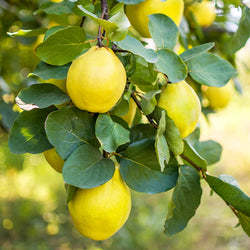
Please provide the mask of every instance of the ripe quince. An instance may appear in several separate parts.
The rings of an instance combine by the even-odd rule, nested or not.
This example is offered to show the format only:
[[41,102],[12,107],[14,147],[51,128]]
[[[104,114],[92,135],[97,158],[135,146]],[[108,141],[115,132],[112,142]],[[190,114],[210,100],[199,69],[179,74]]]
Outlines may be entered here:
[[131,195],[130,191],[120,174],[119,168],[116,167],[113,177],[106,183],[97,187],[89,189],[77,189],[77,190],[73,198],[68,205],[71,217],[76,228],[82,235],[94,240],[98,241],[107,239],[117,232],[124,224],[127,220],[131,209]]
[[45,157],[45,158],[47,161],[57,172],[62,173],[62,169],[65,162],[64,161],[57,153],[55,149],[56,148],[52,148],[44,152],[43,153]]
[[129,20],[134,27],[141,35],[142,36],[146,38],[150,38],[151,36],[148,28],[148,24],[149,20],[148,15],[154,14],[158,13],[167,15],[168,16],[175,22],[177,26],[180,24],[181,19],[183,15],[184,8],[184,4],[183,0],[169,0],[165,1],[157,0],[147,0],[135,5],[127,5],[126,8],[126,13],[128,17]]
[[113,107],[122,95],[126,84],[126,72],[122,63],[110,48],[94,46],[93,47],[73,61],[69,69],[66,83],[67,91],[71,99],[78,108],[84,110],[91,112],[105,113]]
[[158,106],[166,110],[169,116],[175,123],[180,132],[180,136],[183,138],[187,136],[194,131],[200,115],[201,111],[201,105],[198,97],[194,90],[184,81],[180,81],[182,82],[168,84],[163,86],[158,102]]

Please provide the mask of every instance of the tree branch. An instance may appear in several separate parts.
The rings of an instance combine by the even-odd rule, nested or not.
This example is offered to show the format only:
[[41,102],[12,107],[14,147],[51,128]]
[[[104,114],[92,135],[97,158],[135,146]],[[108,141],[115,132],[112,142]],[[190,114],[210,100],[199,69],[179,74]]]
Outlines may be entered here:
[[[102,11],[101,18],[105,20],[108,20],[109,17],[108,12],[108,7],[107,0],[101,0],[101,9]],[[103,42],[102,44],[103,38],[101,37],[104,37],[105,33],[105,29],[102,34],[102,28],[103,27],[99,26],[97,41],[98,39],[98,46],[100,47],[104,47]]]

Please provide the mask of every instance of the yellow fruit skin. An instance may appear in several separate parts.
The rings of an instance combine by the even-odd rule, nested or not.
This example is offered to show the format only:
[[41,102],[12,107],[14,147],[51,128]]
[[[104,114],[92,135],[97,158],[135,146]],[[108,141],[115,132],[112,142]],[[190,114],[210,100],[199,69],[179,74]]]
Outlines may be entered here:
[[53,84],[62,90],[66,93],[67,93],[66,85],[66,81],[65,79],[59,80],[61,79],[50,79],[45,81],[47,82],[45,83],[49,83]]
[[198,2],[191,5],[190,6],[187,10],[192,12],[197,23],[202,27],[207,27],[211,25],[214,21],[216,17],[216,9],[213,1],[210,1],[204,0],[200,3],[198,3]]
[[66,85],[68,93],[75,105],[80,109],[92,112],[104,113],[110,110],[114,106],[121,96],[124,90],[126,82],[126,73],[123,65],[111,49],[103,47],[94,46],[74,61],[70,67],[68,72]]
[[51,148],[53,149],[50,149],[44,152],[43,153],[45,157],[45,158],[47,161],[57,172],[62,173],[62,169],[64,164],[64,160],[59,156],[55,150],[55,148]]
[[127,220],[131,209],[131,197],[130,190],[122,179],[120,172],[117,166],[115,172],[111,180],[100,186],[90,189],[77,189],[73,199],[68,204],[70,214],[76,228],[82,235],[94,240],[98,241],[107,239],[117,232],[124,224]]
[[176,125],[179,130],[181,137],[183,138],[187,136],[194,131],[200,115],[201,111],[201,105],[198,97],[195,92],[185,81],[182,81],[177,83],[169,84],[163,87],[158,103],[158,106],[166,110],[170,118],[174,121]]
[[129,126],[131,126],[135,116],[136,112],[137,105],[136,104],[133,100],[134,99],[130,98],[129,103],[129,109],[127,114],[121,117],[121,118],[127,122]]
[[142,36],[147,38],[151,37],[151,36],[149,32],[148,25],[149,20],[148,15],[154,14],[158,13],[167,15],[168,16],[175,22],[177,26],[179,25],[182,17],[183,16],[184,4],[183,0],[168,0],[164,2],[160,0],[147,0],[145,1],[140,3],[136,5],[127,5],[126,9],[126,13],[130,22],[134,27]]
[[233,87],[231,83],[229,82],[228,84],[224,86],[219,88],[217,87],[209,87],[205,88],[204,93],[204,94],[207,98],[209,102],[209,106],[214,109],[217,109],[224,108],[228,105],[232,98],[233,92]]

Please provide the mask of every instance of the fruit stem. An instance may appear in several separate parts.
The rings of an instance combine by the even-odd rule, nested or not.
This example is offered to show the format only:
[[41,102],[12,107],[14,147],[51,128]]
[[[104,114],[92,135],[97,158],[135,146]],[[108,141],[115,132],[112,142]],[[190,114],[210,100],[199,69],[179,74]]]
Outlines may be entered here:
[[[101,9],[102,11],[101,18],[105,20],[108,20],[109,17],[108,12],[108,7],[107,0],[101,0]],[[100,47],[104,47],[103,43],[102,42],[103,38],[101,38],[105,36],[105,29],[102,33],[102,28],[103,27],[99,26],[98,35],[97,39],[98,41],[97,45]]]

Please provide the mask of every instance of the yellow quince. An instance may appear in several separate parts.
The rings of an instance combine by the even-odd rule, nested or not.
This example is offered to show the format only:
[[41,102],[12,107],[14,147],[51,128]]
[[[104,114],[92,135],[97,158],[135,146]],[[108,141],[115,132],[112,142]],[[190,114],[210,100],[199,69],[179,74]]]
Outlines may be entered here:
[[52,148],[44,152],[43,153],[45,158],[50,165],[50,166],[54,168],[57,172],[62,173],[62,169],[65,162],[64,161],[57,153],[55,149],[56,148]]

